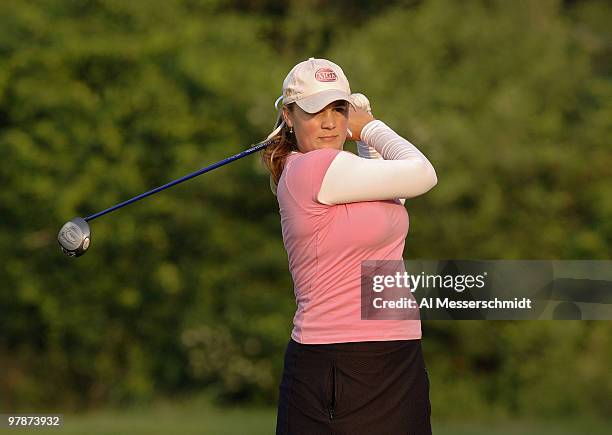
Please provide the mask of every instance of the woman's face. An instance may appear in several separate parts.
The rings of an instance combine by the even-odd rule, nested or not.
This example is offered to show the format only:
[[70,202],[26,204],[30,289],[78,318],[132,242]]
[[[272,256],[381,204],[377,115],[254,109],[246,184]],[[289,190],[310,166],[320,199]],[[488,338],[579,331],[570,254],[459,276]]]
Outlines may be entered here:
[[299,151],[303,153],[318,149],[329,148],[342,150],[347,135],[348,115],[348,102],[342,100],[338,100],[329,104],[319,112],[311,114],[304,111],[296,104],[293,104],[292,111],[285,107],[283,109],[286,124],[293,128],[297,141]]

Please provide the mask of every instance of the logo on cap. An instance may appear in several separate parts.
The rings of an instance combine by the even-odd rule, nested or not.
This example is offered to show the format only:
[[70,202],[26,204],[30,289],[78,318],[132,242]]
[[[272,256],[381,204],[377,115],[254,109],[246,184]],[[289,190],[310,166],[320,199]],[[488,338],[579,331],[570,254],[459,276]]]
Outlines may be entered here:
[[321,82],[332,82],[337,80],[338,78],[336,74],[332,69],[328,68],[319,68],[315,73],[315,79]]

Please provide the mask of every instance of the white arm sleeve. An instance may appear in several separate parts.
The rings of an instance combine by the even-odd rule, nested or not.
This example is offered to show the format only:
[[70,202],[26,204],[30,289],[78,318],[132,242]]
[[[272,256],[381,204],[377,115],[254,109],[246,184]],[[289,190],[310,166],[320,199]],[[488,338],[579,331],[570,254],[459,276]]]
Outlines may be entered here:
[[360,157],[370,159],[382,159],[382,156],[373,147],[368,145],[364,142],[360,140],[356,142],[358,154]]
[[330,205],[353,202],[407,198],[418,196],[430,190],[437,182],[437,178],[434,168],[428,160],[416,147],[393,131],[381,121],[376,120],[369,123],[364,127],[361,135],[363,142],[382,156],[384,160],[363,158],[348,152],[340,152],[331,163],[324,177],[317,199],[322,203]]
[[[382,160],[383,158],[373,147],[368,145],[364,142],[360,140],[356,142],[358,154],[360,157],[370,159],[378,159]],[[405,198],[398,198],[402,205],[404,205],[406,200]]]

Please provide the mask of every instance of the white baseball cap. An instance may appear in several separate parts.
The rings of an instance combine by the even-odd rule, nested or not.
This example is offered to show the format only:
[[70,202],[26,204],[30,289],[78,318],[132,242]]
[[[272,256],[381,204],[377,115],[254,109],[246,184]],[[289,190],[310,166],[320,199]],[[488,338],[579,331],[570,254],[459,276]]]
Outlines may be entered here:
[[352,104],[351,92],[348,80],[340,67],[331,61],[324,59],[316,59],[312,57],[293,67],[283,82],[282,97],[283,105],[295,103],[307,113],[316,113],[334,101],[344,100]]

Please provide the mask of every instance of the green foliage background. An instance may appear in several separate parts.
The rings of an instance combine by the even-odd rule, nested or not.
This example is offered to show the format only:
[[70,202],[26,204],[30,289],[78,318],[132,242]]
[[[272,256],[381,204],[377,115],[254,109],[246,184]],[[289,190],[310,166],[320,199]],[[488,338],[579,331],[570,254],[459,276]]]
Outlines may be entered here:
[[[281,237],[277,202],[268,189],[268,177],[255,156],[244,159],[93,223],[92,252],[76,260],[63,257],[55,244],[60,225],[73,216],[85,216],[237,152],[267,136],[276,116],[272,105],[286,73],[297,62],[311,56],[327,57],[342,65],[354,89],[369,95],[376,115],[421,148],[435,165],[440,182],[430,194],[407,202],[412,221],[404,258],[555,259],[608,259],[612,242],[612,32],[612,8],[607,1],[337,1],[240,1],[202,0],[100,1],[44,0],[0,3],[0,353],[0,409],[68,409],[145,401],[157,396],[205,390],[228,402],[274,403],[295,304]],[[434,415],[461,418],[485,411],[494,415],[610,417],[612,326],[607,322],[425,322],[424,344],[431,377]]]

